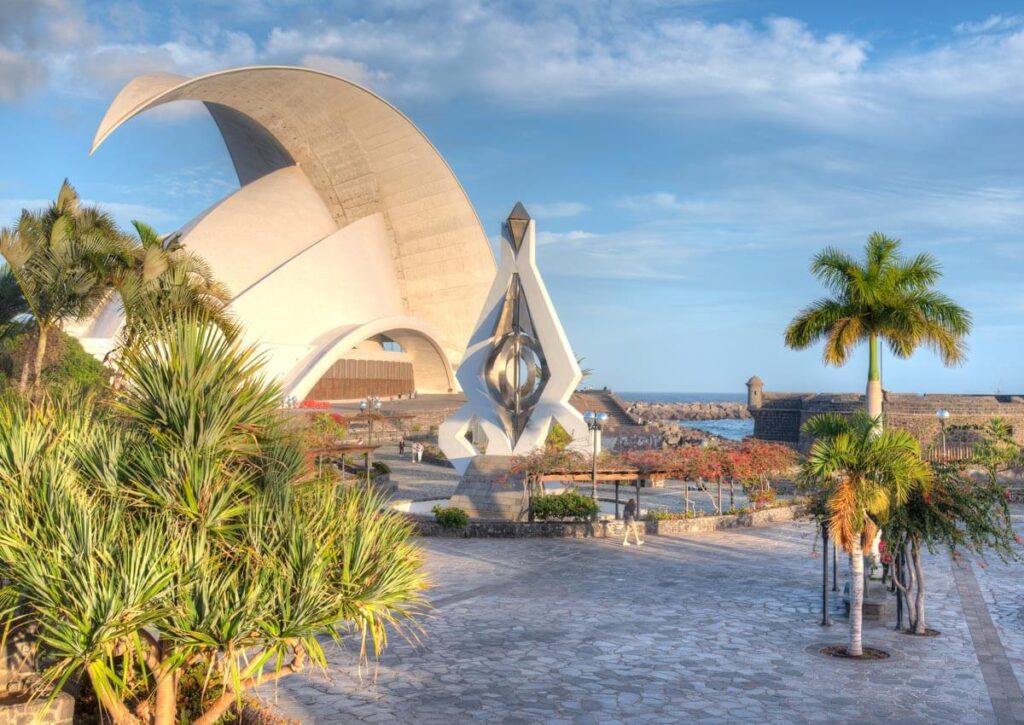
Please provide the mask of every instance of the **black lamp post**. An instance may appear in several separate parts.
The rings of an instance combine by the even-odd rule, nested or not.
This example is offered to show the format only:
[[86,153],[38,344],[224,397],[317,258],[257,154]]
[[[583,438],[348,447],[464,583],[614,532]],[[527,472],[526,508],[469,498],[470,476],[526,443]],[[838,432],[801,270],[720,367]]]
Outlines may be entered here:
[[592,497],[596,502],[597,498],[597,459],[599,450],[600,438],[600,431],[608,419],[607,413],[603,412],[598,413],[593,411],[588,411],[584,413],[583,418],[592,434],[593,446],[592,471]]
[[822,557],[823,567],[822,572],[823,576],[822,585],[822,617],[821,626],[831,626],[829,611],[829,596],[828,573],[829,564],[828,547],[829,536],[828,533],[828,524],[823,522],[821,527],[823,547]]
[[370,447],[367,451],[365,460],[366,466],[366,481],[368,487],[371,482],[372,452],[374,415],[379,415],[381,408],[381,402],[378,396],[368,396],[359,404],[360,412],[367,416],[368,426],[368,446]]

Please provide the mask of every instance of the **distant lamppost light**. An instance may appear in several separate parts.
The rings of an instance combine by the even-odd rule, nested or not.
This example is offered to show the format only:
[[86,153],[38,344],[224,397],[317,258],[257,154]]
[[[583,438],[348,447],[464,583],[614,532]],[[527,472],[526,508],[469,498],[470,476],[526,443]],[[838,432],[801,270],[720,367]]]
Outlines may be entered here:
[[936,411],[936,416],[938,419],[940,424],[942,444],[942,451],[943,461],[947,460],[947,445],[945,428],[946,422],[950,417],[950,413],[946,408],[941,408]]
[[593,446],[592,469],[592,499],[597,502],[597,459],[599,451],[600,432],[608,419],[608,414],[604,412],[588,411],[584,413],[583,418],[592,434]]
[[371,481],[373,430],[374,415],[380,413],[382,405],[379,397],[375,396],[368,396],[360,402],[359,406],[360,412],[367,416],[368,432],[367,444],[369,448],[367,451],[365,460],[366,466],[366,483],[368,487]]

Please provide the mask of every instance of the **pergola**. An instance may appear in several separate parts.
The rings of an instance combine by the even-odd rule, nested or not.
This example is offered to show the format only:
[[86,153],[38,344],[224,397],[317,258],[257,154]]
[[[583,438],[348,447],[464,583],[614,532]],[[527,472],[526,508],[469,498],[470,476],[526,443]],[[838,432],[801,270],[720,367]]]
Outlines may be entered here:
[[656,470],[650,471],[644,471],[634,468],[623,467],[612,469],[600,469],[595,473],[588,471],[551,471],[540,476],[540,481],[581,482],[613,483],[615,487],[615,518],[619,519],[620,484],[632,482],[638,517],[640,509],[640,482],[645,479],[664,478],[670,478],[673,472]]
[[367,470],[369,466],[369,458],[372,453],[381,446],[377,444],[351,443],[339,443],[335,445],[310,448],[308,452],[320,468],[324,458],[334,459],[340,457],[342,468],[342,476],[345,472],[344,463],[345,457],[350,455],[354,456],[363,455]]

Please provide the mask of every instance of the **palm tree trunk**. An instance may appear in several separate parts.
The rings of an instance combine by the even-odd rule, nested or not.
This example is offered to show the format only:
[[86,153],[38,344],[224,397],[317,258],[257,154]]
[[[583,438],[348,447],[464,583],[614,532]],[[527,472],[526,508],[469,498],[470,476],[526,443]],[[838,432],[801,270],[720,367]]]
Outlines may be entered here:
[[119,698],[107,684],[99,684],[106,682],[101,678],[93,677],[92,669],[97,665],[91,664],[86,666],[86,671],[93,685],[98,700],[114,725],[141,725],[141,721],[129,710],[124,701]]
[[31,339],[27,341],[24,347],[24,354],[23,361],[19,383],[19,393],[23,394],[27,391],[30,371],[32,367],[33,356],[29,353]]
[[161,663],[163,671],[153,673],[157,677],[156,690],[154,725],[174,725],[177,713],[177,706],[178,674],[173,671],[167,671],[165,664],[169,659],[172,653],[169,644],[161,642],[160,649]]
[[863,654],[862,639],[863,598],[864,594],[864,561],[862,541],[862,534],[858,534],[854,539],[853,545],[850,555],[850,641],[847,651],[849,656],[859,657]]
[[38,336],[35,358],[33,384],[33,397],[37,394],[41,385],[41,376],[43,368],[48,338],[48,329],[40,325]]
[[[880,419],[882,412],[883,398],[879,357],[880,353],[878,336],[872,334],[869,338],[869,367],[866,394],[866,407],[868,416],[874,419]],[[876,428],[881,431],[881,424]]]
[[922,563],[921,560],[921,548],[919,543],[916,538],[912,540],[912,553],[913,563],[917,585],[915,595],[915,614],[914,633],[920,635],[926,634],[927,630],[925,622],[925,583]]

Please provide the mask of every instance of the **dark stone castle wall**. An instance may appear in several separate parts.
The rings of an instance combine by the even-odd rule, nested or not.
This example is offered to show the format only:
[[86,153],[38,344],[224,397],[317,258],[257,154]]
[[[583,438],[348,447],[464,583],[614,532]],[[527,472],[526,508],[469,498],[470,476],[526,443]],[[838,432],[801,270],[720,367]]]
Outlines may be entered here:
[[[935,394],[931,395],[897,394],[886,392],[883,401],[883,412],[889,425],[907,429],[926,447],[939,445],[941,426],[935,412],[942,407],[951,413],[946,425],[947,446],[969,446],[979,438],[980,429],[993,418],[1004,418],[1011,425],[1015,439],[1024,445],[1024,396]],[[819,414],[829,412],[847,414],[864,409],[864,396],[855,394],[811,394],[762,392],[750,401],[761,405],[749,408],[754,420],[754,437],[763,440],[782,442],[805,449],[811,444],[810,438],[801,432],[804,422]]]

